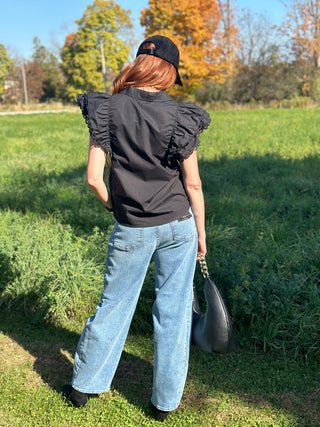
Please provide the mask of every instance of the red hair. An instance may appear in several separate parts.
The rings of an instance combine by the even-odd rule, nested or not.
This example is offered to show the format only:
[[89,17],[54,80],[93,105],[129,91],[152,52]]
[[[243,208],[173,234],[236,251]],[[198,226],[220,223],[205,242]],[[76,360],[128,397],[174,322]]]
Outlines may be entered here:
[[[113,83],[113,87],[112,94],[118,93],[125,89],[127,86],[140,87],[152,87],[161,90],[165,90],[174,84],[177,74],[175,67],[170,63],[160,58],[154,56],[152,55],[142,54],[137,57],[133,63],[124,68],[124,69],[116,78]],[[145,43],[142,47],[145,49],[155,48],[154,43]]]

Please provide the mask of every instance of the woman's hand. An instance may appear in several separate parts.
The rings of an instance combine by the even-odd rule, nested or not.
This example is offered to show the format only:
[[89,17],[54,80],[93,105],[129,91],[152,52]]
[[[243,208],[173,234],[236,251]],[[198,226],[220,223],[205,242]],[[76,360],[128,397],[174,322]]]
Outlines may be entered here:
[[200,238],[199,236],[198,241],[198,249],[197,260],[199,260],[199,256],[203,255],[204,256],[205,256],[207,252],[206,243],[206,239],[204,238]]

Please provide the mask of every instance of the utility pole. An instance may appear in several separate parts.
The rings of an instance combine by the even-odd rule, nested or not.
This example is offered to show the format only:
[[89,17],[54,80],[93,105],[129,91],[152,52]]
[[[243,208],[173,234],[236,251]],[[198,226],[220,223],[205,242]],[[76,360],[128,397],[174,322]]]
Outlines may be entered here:
[[22,73],[23,87],[24,93],[25,105],[28,105],[28,97],[27,88],[26,75],[25,71],[24,62],[23,58],[21,58],[21,67]]
[[105,91],[107,94],[107,86],[106,71],[105,60],[104,51],[104,47],[102,39],[100,42],[101,57],[102,65],[102,70],[104,86]]

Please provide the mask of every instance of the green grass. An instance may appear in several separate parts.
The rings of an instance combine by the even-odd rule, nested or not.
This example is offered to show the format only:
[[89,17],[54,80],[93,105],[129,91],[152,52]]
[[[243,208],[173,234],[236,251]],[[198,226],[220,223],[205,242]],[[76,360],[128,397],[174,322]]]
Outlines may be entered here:
[[[84,409],[76,409],[69,406],[60,396],[61,385],[70,380],[72,369],[72,356],[81,331],[79,324],[70,322],[67,328],[34,322],[33,318],[0,307],[1,322],[0,345],[0,426],[33,426],[149,426],[159,424],[153,420],[148,401],[151,393],[153,353],[152,338],[134,334],[128,337],[120,363],[112,385],[111,391],[90,400]],[[227,355],[210,355],[192,347],[189,372],[183,400],[179,409],[164,424],[170,426],[217,426],[221,427],[266,426],[318,426],[320,422],[319,373],[316,367],[307,367],[301,363],[287,358],[277,358],[270,354],[254,354],[243,350]]]
[[215,278],[225,291],[236,325],[241,332],[241,340],[254,346],[291,352],[305,357],[316,356],[319,361],[320,349],[320,313],[318,308],[320,303],[319,279],[320,275],[320,241],[319,234],[320,218],[319,214],[320,142],[318,127],[319,110],[265,110],[222,113],[215,113],[216,129],[210,128],[200,153],[202,174],[207,204],[208,237],[210,248],[208,260]]
[[[206,201],[209,269],[225,297],[234,320],[239,343],[254,348],[282,351],[301,357],[319,359],[320,352],[319,275],[320,268],[319,233],[320,217],[319,184],[320,172],[318,123],[319,109],[298,110],[270,110],[214,112],[212,125],[202,137],[199,150],[200,166]],[[2,210],[0,227],[3,237],[0,241],[0,261],[2,258],[2,298],[13,304],[31,308],[55,321],[76,316],[83,319],[87,314],[89,306],[93,308],[100,292],[107,242],[113,222],[112,216],[107,214],[86,188],[85,173],[87,150],[87,133],[81,114],[54,114],[1,118],[1,133],[3,144],[0,161],[0,206]],[[132,328],[136,332],[151,332],[149,306],[153,299],[153,267],[151,265]],[[201,297],[201,280],[198,273],[197,280]]]
[[[214,112],[213,123],[201,138],[199,153],[201,175],[205,192],[209,267],[211,274],[224,296],[234,321],[238,350],[229,356],[210,355],[192,349],[189,375],[183,403],[179,411],[167,421],[167,425],[264,426],[320,426],[319,410],[320,304],[320,284],[319,189],[320,167],[319,109]],[[114,219],[86,188],[85,179],[88,135],[81,115],[71,113],[22,116],[2,116],[0,131],[1,144],[0,165],[0,278],[2,333],[0,337],[0,376],[0,425],[74,426],[111,425],[153,425],[148,403],[151,388],[152,348],[150,308],[153,300],[153,265],[150,266],[112,392],[92,400],[85,410],[76,411],[60,399],[59,391],[63,383],[70,380],[73,353],[84,319],[93,313],[100,294],[108,240]],[[198,270],[196,280],[200,299],[202,281]]]

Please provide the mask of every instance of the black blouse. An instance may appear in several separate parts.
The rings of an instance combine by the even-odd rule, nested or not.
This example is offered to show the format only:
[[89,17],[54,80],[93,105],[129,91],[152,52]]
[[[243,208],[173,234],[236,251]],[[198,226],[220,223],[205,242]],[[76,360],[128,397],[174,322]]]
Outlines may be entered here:
[[78,96],[77,99],[91,136],[95,143],[111,155],[112,165],[110,177],[111,196],[115,218],[121,224],[134,227],[144,227],[160,225],[177,219],[186,214],[190,206],[183,184],[179,162],[188,157],[199,145],[198,135],[210,124],[210,118],[207,112],[190,102],[178,104],[165,92],[149,92],[129,87],[118,94],[110,95],[104,93],[90,92]]

